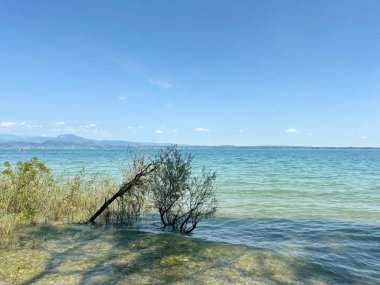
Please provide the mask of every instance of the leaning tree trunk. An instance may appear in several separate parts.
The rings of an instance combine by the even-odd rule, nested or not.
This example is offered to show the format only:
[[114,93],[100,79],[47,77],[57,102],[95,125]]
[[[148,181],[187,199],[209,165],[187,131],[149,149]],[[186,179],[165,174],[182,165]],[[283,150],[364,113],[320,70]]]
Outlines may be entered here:
[[161,152],[160,158],[157,159],[144,166],[141,170],[137,172],[133,179],[129,181],[124,183],[120,188],[118,192],[114,194],[111,198],[105,201],[104,203],[86,223],[86,224],[91,223],[95,223],[95,221],[109,205],[111,205],[118,197],[122,197],[125,193],[129,191],[135,186],[141,183],[143,178],[148,176],[158,169],[161,165],[164,158],[168,156],[173,149],[172,147],[162,154]]

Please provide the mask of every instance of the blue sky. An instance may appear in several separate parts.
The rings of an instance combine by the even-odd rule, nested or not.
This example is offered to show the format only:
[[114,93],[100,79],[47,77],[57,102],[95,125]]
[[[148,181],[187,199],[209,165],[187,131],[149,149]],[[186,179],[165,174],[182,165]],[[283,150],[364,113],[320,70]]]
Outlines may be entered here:
[[248,145],[368,146],[380,146],[380,1],[373,0],[285,1],[60,1],[13,1],[0,1],[0,133],[55,136],[66,133],[72,133],[89,138],[213,145],[227,144]]

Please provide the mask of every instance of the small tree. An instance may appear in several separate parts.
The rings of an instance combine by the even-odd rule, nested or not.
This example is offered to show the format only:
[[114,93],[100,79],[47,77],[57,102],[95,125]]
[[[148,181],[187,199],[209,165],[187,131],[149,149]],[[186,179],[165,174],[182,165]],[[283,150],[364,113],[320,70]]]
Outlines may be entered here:
[[95,223],[95,221],[102,213],[106,211],[111,204],[119,198],[119,217],[117,217],[119,220],[124,218],[124,216],[128,219],[132,219],[136,218],[140,215],[141,211],[144,206],[146,197],[149,192],[144,190],[152,183],[151,181],[155,171],[157,171],[166,157],[173,151],[174,147],[170,147],[165,151],[161,151],[157,157],[148,159],[143,156],[136,156],[132,159],[130,167],[130,173],[129,173],[117,192],[113,194],[110,198],[106,199],[103,204],[90,218],[86,223]]
[[207,171],[203,168],[201,177],[193,177],[191,164],[193,159],[192,155],[187,154],[183,156],[178,148],[175,147],[164,159],[161,166],[154,173],[154,179],[152,188],[154,204],[160,215],[161,221],[165,227],[171,226],[185,233],[189,233],[193,231],[201,219],[214,215],[217,209],[217,203],[215,191],[215,185],[216,173],[213,171]]

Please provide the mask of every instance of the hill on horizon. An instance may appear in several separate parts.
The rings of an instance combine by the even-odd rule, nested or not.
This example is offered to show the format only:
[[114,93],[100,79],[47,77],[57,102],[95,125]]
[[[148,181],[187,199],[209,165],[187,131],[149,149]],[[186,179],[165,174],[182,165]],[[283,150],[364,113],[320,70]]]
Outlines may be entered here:
[[57,147],[62,148],[102,148],[123,147],[150,146],[164,146],[169,144],[165,143],[141,142],[135,142],[120,140],[101,140],[89,139],[73,134],[63,134],[56,137],[27,136],[20,136],[9,134],[0,134],[0,147],[13,148],[25,147],[40,148],[53,148]]

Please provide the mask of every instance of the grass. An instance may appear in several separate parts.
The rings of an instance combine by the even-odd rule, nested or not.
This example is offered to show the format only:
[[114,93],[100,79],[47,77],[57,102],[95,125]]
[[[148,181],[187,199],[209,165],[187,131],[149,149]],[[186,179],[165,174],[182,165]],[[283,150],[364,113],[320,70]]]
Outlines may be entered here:
[[[8,246],[15,238],[13,235],[17,226],[24,224],[49,223],[73,223],[84,222],[96,211],[98,207],[118,189],[118,185],[108,177],[103,175],[95,175],[91,177],[86,177],[83,170],[76,177],[58,176],[54,176],[44,163],[35,158],[25,162],[18,162],[14,165],[8,162],[4,163],[0,173],[0,247]],[[99,218],[99,222],[108,222],[110,219],[119,217],[121,213],[130,213],[126,207],[130,204],[120,200],[109,207]],[[123,199],[130,199],[130,197],[126,197]]]

